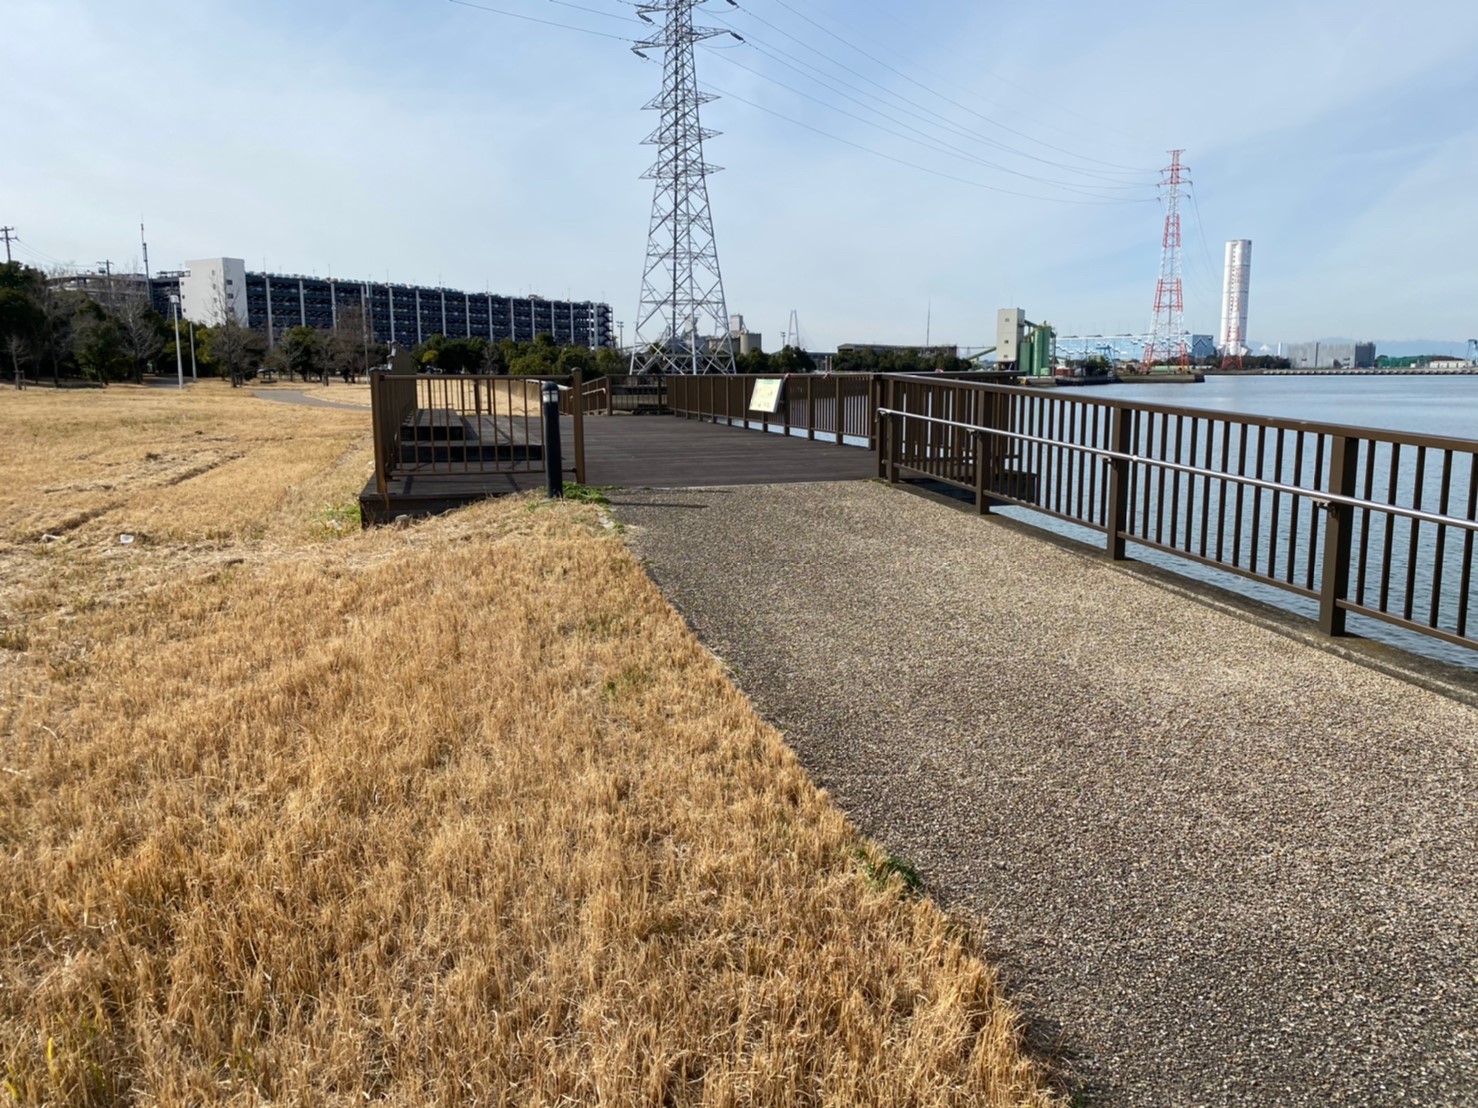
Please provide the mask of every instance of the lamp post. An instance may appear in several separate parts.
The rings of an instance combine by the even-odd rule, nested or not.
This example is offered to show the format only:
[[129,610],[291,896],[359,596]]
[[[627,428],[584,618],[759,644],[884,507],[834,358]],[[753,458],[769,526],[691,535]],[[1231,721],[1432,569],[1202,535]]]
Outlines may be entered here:
[[179,309],[180,299],[178,294],[171,294],[170,298],[172,309],[176,341],[177,371],[178,386],[182,391],[184,387],[182,352],[178,327],[179,321]]

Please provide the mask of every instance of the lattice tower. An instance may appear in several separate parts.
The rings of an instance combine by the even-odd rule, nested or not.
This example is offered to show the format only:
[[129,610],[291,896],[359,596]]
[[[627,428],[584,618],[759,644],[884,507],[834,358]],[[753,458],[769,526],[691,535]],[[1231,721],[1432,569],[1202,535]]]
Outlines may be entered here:
[[1157,285],[1150,340],[1145,348],[1143,366],[1146,371],[1157,365],[1177,365],[1183,368],[1189,364],[1189,350],[1185,331],[1181,255],[1181,221],[1180,212],[1181,188],[1190,181],[1189,170],[1180,163],[1183,150],[1172,150],[1172,163],[1163,170],[1160,185],[1165,194],[1166,206],[1160,274]]
[[726,29],[694,26],[693,14],[706,0],[668,0],[637,5],[638,16],[651,23],[656,15],[664,17],[661,32],[635,45],[635,52],[662,50],[664,75],[662,92],[644,107],[660,113],[660,124],[643,143],[658,147],[658,160],[642,177],[654,181],[654,195],[631,369],[633,373],[705,374],[735,372],[734,358],[706,180],[721,168],[704,162],[703,142],[719,133],[701,127],[700,106],[717,98],[698,89],[693,48],[699,40],[732,33]]

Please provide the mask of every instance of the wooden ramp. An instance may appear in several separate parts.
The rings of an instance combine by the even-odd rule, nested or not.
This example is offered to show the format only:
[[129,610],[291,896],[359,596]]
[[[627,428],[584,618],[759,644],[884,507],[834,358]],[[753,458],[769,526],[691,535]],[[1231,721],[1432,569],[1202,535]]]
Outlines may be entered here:
[[[619,416],[584,418],[586,481],[592,485],[637,488],[699,487],[859,480],[876,475],[876,455],[867,449],[669,417]],[[372,478],[360,495],[365,524],[391,521],[399,515],[419,516],[440,513],[487,497],[545,488],[544,472],[533,471],[455,475],[419,474],[393,479],[384,499],[378,493]],[[562,419],[562,448],[566,479],[573,479],[573,448],[571,420]]]

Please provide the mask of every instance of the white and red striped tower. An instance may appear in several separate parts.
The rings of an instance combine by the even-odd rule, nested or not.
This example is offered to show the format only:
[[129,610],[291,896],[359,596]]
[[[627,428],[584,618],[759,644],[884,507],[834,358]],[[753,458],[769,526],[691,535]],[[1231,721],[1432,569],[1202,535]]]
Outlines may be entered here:
[[1162,171],[1161,187],[1166,193],[1166,211],[1162,243],[1162,257],[1150,337],[1144,352],[1143,368],[1147,371],[1158,365],[1188,366],[1189,352],[1184,324],[1183,284],[1182,280],[1180,199],[1182,186],[1189,183],[1189,170],[1181,164],[1182,149],[1171,151],[1172,163]]

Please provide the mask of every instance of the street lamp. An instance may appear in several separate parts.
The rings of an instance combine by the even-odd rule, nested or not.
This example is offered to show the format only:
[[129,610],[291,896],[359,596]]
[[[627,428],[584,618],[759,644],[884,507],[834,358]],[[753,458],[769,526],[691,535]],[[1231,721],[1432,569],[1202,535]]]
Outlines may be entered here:
[[178,387],[183,390],[184,386],[182,352],[178,328],[180,296],[176,293],[170,295],[176,340],[177,368]]

